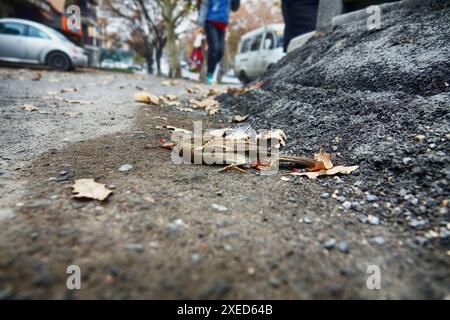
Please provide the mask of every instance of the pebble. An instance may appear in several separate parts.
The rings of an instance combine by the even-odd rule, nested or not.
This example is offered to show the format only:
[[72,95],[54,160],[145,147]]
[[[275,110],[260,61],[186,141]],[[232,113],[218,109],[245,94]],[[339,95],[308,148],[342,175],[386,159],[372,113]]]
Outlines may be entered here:
[[223,247],[225,251],[230,252],[234,251],[233,250],[232,246],[227,244],[226,243]]
[[133,166],[128,164],[123,164],[125,165],[120,166],[118,170],[121,172],[128,172],[132,170],[133,168]]
[[415,239],[418,244],[422,246],[426,245],[428,243],[428,239],[426,237],[420,236],[416,236]]
[[11,209],[0,209],[0,221],[11,219],[12,219],[16,216],[13,210]]
[[166,236],[169,236],[178,232],[186,228],[187,226],[182,219],[178,219],[173,222],[168,223],[165,227],[165,230]]
[[139,251],[139,252],[144,250],[144,248],[143,244],[135,243],[127,243],[129,244],[125,244],[125,248],[128,250],[135,251]]
[[339,244],[338,249],[339,247],[339,251],[346,253],[349,252],[349,246],[347,242],[343,241],[342,240]]
[[217,204],[212,204],[212,207],[216,210],[220,212],[224,212],[228,211],[228,208],[224,206]]
[[380,219],[376,216],[369,215],[367,219],[370,224],[374,225],[378,225],[380,223]]
[[378,200],[378,197],[375,195],[368,193],[366,195],[366,200],[369,202],[373,202]]
[[60,171],[59,174],[60,176],[64,176],[68,174],[68,171],[62,170],[64,171]]
[[200,261],[201,259],[201,258],[200,254],[196,253],[192,255],[191,258],[192,262],[196,263]]
[[358,214],[358,219],[360,223],[365,224],[367,221],[367,217],[365,215],[361,214],[359,216]]
[[343,207],[347,210],[349,210],[351,208],[352,204],[350,201],[344,201],[343,203]]
[[217,191],[216,194],[218,196],[222,196],[223,195],[223,191]]
[[419,228],[425,225],[426,225],[426,221],[422,220],[415,219],[411,219],[410,223],[409,221],[409,226],[413,228]]
[[372,241],[379,245],[383,245],[385,243],[385,239],[384,238],[380,236],[375,236],[377,237],[372,238]]
[[324,248],[328,249],[329,250],[334,249],[336,245],[336,241],[335,239],[332,239],[328,240],[323,244]]
[[412,164],[413,160],[413,159],[409,157],[406,157],[402,159],[403,164],[407,165]]
[[305,224],[311,224],[312,222],[312,220],[310,218],[306,217],[305,217],[303,221],[304,221]]
[[344,196],[340,196],[336,198],[339,202],[345,202],[346,198]]
[[323,193],[319,196],[323,199],[326,199],[330,197],[330,194],[326,192]]

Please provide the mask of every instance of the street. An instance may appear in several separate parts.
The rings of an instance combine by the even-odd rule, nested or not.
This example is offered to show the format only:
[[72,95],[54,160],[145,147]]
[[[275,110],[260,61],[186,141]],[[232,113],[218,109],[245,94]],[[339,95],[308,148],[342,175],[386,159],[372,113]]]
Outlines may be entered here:
[[[186,87],[203,86],[183,79],[174,85],[163,85],[165,80],[154,76],[107,72],[85,69],[70,73],[1,67],[0,72],[0,298],[97,299],[309,299],[332,298],[415,299],[448,297],[448,259],[443,248],[433,245],[421,246],[412,239],[408,230],[392,223],[358,223],[359,211],[342,211],[334,194],[365,196],[355,181],[365,179],[356,175],[350,183],[344,176],[340,183],[333,177],[322,183],[302,177],[282,180],[280,175],[264,176],[249,172],[219,172],[220,166],[173,164],[169,152],[160,145],[170,138],[170,132],[156,128],[162,124],[193,130],[193,121],[201,120],[205,129],[231,126],[224,114],[212,116],[199,111],[185,112],[173,107],[141,104],[134,101],[135,91],[146,90],[156,95],[173,94],[189,100]],[[73,199],[71,186],[75,179],[92,178],[112,189],[113,193],[106,201]],[[81,271],[81,290],[69,290],[66,286],[68,265],[78,265]],[[368,266],[381,266],[381,289],[370,288]],[[125,172],[118,169],[127,163],[132,168]]]

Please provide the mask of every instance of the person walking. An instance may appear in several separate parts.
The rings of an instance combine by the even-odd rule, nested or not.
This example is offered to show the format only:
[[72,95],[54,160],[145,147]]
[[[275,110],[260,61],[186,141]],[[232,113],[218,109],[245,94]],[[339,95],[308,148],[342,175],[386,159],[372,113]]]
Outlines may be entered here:
[[285,22],[284,41],[283,48],[286,53],[289,44],[292,39],[302,34],[315,30],[318,8],[319,4],[319,0],[282,0],[282,14]]
[[225,48],[225,37],[226,31],[229,21],[230,10],[237,11],[240,6],[240,0],[203,0],[200,7],[198,23],[201,32],[205,32],[208,46],[207,61],[207,71],[206,84],[214,84],[214,74],[217,66],[223,57]]

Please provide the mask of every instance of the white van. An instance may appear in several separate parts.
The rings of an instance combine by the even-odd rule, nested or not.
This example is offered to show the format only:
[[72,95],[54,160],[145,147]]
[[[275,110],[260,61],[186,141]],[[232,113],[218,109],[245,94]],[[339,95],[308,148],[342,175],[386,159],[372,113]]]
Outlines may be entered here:
[[241,82],[246,83],[259,77],[271,66],[284,56],[283,49],[283,40],[284,24],[271,24],[266,26],[249,32],[243,35],[240,40],[238,52],[235,58],[235,73]]

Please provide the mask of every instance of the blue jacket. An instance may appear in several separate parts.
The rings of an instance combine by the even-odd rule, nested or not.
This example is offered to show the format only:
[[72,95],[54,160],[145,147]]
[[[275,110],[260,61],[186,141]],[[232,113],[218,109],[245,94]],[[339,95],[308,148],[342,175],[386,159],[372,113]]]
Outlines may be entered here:
[[204,27],[207,20],[215,21],[219,22],[228,23],[229,21],[229,16],[230,10],[237,11],[240,5],[240,0],[203,0],[202,3],[199,14],[198,25]]

